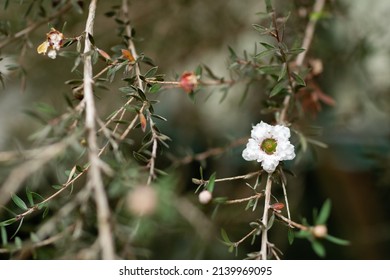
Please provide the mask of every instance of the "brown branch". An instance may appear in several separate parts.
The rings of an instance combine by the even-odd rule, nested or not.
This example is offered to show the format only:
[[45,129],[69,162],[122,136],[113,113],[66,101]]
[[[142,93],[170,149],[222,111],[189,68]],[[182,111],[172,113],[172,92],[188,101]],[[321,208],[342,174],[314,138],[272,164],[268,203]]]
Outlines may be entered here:
[[271,191],[272,185],[271,174],[269,174],[267,178],[267,180],[265,192],[265,198],[263,214],[262,222],[263,226],[262,228],[261,245],[260,253],[262,261],[263,260],[267,260],[268,254],[268,211],[270,207]]
[[87,131],[88,145],[88,153],[90,168],[88,175],[88,182],[93,189],[97,208],[97,213],[99,236],[99,242],[103,259],[115,259],[114,246],[110,221],[110,211],[107,197],[104,188],[101,170],[102,163],[101,163],[99,158],[96,132],[96,120],[97,118],[92,85],[93,83],[92,61],[90,52],[92,47],[89,37],[93,35],[93,29],[96,10],[97,0],[91,0],[88,11],[88,16],[85,31],[84,62],[84,97],[86,105],[86,117],[85,126]]

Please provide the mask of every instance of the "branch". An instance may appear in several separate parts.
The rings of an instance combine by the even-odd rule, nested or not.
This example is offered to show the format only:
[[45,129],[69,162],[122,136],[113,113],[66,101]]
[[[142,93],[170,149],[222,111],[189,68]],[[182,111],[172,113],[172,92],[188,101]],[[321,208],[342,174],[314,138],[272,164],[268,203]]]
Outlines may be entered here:
[[[260,174],[262,173],[262,170],[261,170],[259,171],[258,171],[250,173],[243,175],[218,179],[215,179],[215,183],[220,182],[227,181],[231,181],[243,179],[245,180]],[[200,185],[204,185],[208,183],[209,181],[210,180],[206,180],[193,178],[192,181],[195,184]]]
[[229,200],[222,202],[225,204],[234,204],[241,203],[252,200],[253,199],[258,199],[262,197],[263,195],[262,193],[258,193],[252,196],[240,199]]
[[268,228],[267,230],[268,224],[268,211],[270,207],[271,190],[272,186],[271,174],[269,174],[267,178],[267,180],[265,192],[265,196],[264,209],[262,221],[263,226],[262,229],[261,248],[260,253],[262,261],[263,260],[267,260],[268,252],[267,254],[268,244],[268,234],[267,236]]
[[148,109],[149,115],[149,121],[150,127],[152,134],[152,142],[153,142],[152,146],[152,150],[151,157],[150,157],[148,165],[149,169],[149,174],[147,182],[147,185],[150,185],[153,179],[156,177],[155,172],[155,161],[157,157],[158,136],[158,135],[154,126],[155,126],[154,122],[150,113]]
[[278,217],[283,221],[287,223],[288,226],[297,228],[305,231],[309,231],[311,229],[308,227],[293,221],[284,216],[278,212],[274,210],[274,214]]
[[88,154],[90,165],[90,169],[88,175],[88,182],[95,192],[94,195],[96,203],[99,235],[99,241],[103,259],[114,259],[115,257],[113,240],[111,227],[110,224],[110,213],[108,201],[104,188],[101,171],[101,163],[99,158],[96,132],[97,134],[95,120],[97,119],[92,86],[93,82],[92,61],[90,52],[92,48],[89,36],[93,36],[93,30],[95,14],[96,10],[97,0],[91,0],[89,8],[85,31],[84,64],[84,97],[86,105],[86,122],[85,124],[88,136],[88,145],[89,149]]

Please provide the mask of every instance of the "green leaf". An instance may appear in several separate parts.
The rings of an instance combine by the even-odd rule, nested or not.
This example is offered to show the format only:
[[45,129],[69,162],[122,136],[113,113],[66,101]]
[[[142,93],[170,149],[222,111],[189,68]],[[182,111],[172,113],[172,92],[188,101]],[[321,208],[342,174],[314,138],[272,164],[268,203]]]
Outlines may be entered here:
[[252,24],[253,28],[257,31],[258,31],[262,34],[264,34],[268,33],[269,29],[268,31],[268,28],[258,24]]
[[88,39],[92,45],[95,45],[95,42],[92,34],[88,33],[87,32],[88,38]]
[[294,241],[295,237],[294,231],[290,228],[288,228],[288,241],[290,245],[292,245]]
[[326,235],[324,238],[329,241],[335,244],[343,246],[347,246],[350,245],[350,241],[338,238],[339,237],[335,237],[330,235]]
[[286,86],[286,84],[284,80],[283,80],[279,82],[274,86],[269,95],[270,98],[275,96],[284,90]]
[[326,254],[325,248],[321,243],[316,240],[313,240],[311,243],[313,251],[319,256],[319,257],[324,258]]
[[8,243],[8,239],[7,232],[4,226],[1,226],[0,229],[2,244],[4,246],[6,246]]
[[201,76],[202,74],[202,66],[200,65],[199,64],[195,70],[195,75],[197,76]]
[[266,8],[267,13],[271,13],[273,10],[272,4],[271,0],[265,0]]
[[231,59],[236,60],[237,58],[237,56],[234,50],[229,45],[228,47],[228,51],[229,49]]
[[300,230],[300,231],[295,233],[295,237],[299,238],[303,238],[303,239],[311,237],[313,235],[308,231],[304,230]]
[[221,229],[221,236],[224,242],[229,245],[229,244],[233,244],[233,242],[231,242],[228,236],[226,231],[222,228]]
[[49,207],[45,207],[45,209],[42,215],[43,220],[47,215],[49,211]]
[[153,114],[151,114],[151,117],[162,120],[163,121],[167,121],[167,119],[159,115]]
[[288,49],[287,54],[292,55],[296,55],[305,51],[307,49],[303,48],[294,48],[289,50]]
[[154,76],[157,72],[158,68],[158,66],[154,66],[156,67],[153,67],[146,72],[144,76],[145,78],[149,78],[154,77]]
[[317,220],[314,222],[318,225],[320,225],[325,224],[330,214],[331,208],[331,203],[330,199],[327,199],[324,203],[320,211]]
[[145,94],[142,89],[138,88],[137,87],[137,91],[140,98],[144,101],[146,101],[146,98]]
[[273,45],[267,42],[260,42],[260,43],[265,49],[269,50],[273,49],[275,50],[278,48]]
[[284,63],[283,64],[280,71],[277,82],[279,82],[286,76],[287,70],[287,65],[288,64]]
[[22,247],[22,240],[18,237],[16,237],[15,240],[15,246],[17,249],[21,249]]
[[280,72],[280,65],[264,65],[266,66],[261,66],[257,69],[261,74],[270,75],[278,75]]
[[24,201],[19,197],[15,194],[13,194],[11,198],[12,198],[13,202],[20,208],[23,210],[28,210],[28,208]]
[[15,232],[10,239],[13,239],[19,231],[22,225],[24,218],[24,216],[20,221],[20,222]]
[[7,226],[12,224],[16,222],[17,220],[16,218],[13,218],[6,220],[2,222],[0,222],[0,226]]
[[274,53],[275,51],[276,53],[276,49],[267,49],[255,55],[255,58],[258,59],[259,59],[263,57]]
[[212,71],[207,65],[203,65],[203,66],[207,73],[209,77],[213,79],[214,80],[221,80],[221,78],[215,75]]
[[216,177],[216,173],[214,172],[210,177],[207,184],[207,190],[211,192],[212,193],[214,189],[215,181]]
[[291,74],[295,81],[296,81],[297,85],[304,87],[306,86],[306,83],[303,78],[299,75],[293,72]]
[[36,233],[32,232],[30,232],[30,238],[33,243],[36,243],[40,242],[40,239]]
[[142,162],[148,163],[147,162],[149,161],[146,157],[141,154],[134,151],[133,154],[134,158]]
[[149,90],[150,93],[157,93],[161,88],[161,84],[153,84]]
[[28,200],[31,207],[34,205],[33,194],[27,186],[26,191],[26,195]]
[[251,81],[247,83],[245,87],[244,91],[241,98],[240,99],[239,103],[238,103],[240,107],[242,105],[246,98],[248,94],[250,87],[252,83],[252,81]]
[[275,218],[275,216],[276,215],[272,214],[268,221],[267,228],[268,231],[271,227],[272,228]]

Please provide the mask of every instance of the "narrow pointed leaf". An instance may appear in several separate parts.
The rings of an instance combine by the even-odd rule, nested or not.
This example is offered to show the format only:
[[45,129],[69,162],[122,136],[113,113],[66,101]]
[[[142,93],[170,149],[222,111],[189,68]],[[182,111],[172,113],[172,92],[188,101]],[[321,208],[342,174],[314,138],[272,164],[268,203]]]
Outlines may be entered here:
[[316,221],[316,224],[320,225],[325,224],[330,214],[331,208],[331,203],[330,199],[327,199],[324,203],[319,213],[318,217]]
[[19,197],[15,194],[13,194],[11,198],[12,198],[13,202],[20,208],[24,210],[28,210],[28,208],[24,201]]

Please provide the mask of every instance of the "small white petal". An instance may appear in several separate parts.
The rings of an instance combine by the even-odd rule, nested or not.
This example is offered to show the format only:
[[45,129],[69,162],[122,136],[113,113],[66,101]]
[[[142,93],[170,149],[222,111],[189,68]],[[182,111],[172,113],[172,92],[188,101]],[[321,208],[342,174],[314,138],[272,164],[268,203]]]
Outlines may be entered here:
[[51,59],[55,59],[57,54],[57,51],[53,49],[49,50],[47,54],[49,58],[50,57]]

